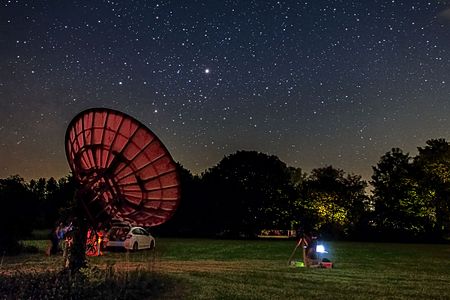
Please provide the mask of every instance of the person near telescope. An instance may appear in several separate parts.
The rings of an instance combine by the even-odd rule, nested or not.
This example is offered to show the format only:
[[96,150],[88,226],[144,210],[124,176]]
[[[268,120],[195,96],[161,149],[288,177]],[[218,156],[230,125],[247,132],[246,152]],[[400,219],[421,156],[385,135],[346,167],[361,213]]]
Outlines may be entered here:
[[47,251],[47,255],[53,255],[57,253],[58,249],[58,242],[59,244],[58,234],[59,226],[58,226],[54,228],[53,228],[51,232],[49,237],[50,241],[50,243],[49,247]]
[[303,256],[303,261],[305,265],[305,266],[309,267],[313,266],[318,265],[318,258],[316,250],[317,242],[317,238],[311,231],[307,231],[301,228],[300,227],[297,231],[297,235],[298,239],[297,246],[302,248]]

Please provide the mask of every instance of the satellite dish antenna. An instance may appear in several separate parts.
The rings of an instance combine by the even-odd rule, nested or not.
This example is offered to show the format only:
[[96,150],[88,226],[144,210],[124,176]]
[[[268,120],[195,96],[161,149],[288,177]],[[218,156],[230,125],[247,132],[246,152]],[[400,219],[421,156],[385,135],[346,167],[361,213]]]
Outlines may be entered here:
[[82,189],[88,190],[91,196],[80,199],[86,211],[88,219],[94,224],[107,221],[116,220],[129,223],[136,226],[157,226],[168,220],[174,213],[178,205],[180,197],[180,185],[176,164],[166,148],[156,135],[144,125],[130,116],[115,110],[103,108],[92,108],[79,113],[70,123],[66,131],[65,142],[66,155],[71,169],[75,178],[81,185]]
[[65,146],[67,159],[75,179],[79,183],[80,187],[75,196],[77,209],[74,221],[73,245],[65,265],[75,272],[85,265],[85,256],[87,225],[83,220],[87,219],[96,230],[100,223],[109,223],[115,220],[133,225],[150,227],[159,225],[165,222],[174,214],[180,199],[180,183],[176,164],[166,148],[153,132],[137,120],[119,111],[103,108],[93,108],[84,111],[75,116],[68,126],[65,137]]

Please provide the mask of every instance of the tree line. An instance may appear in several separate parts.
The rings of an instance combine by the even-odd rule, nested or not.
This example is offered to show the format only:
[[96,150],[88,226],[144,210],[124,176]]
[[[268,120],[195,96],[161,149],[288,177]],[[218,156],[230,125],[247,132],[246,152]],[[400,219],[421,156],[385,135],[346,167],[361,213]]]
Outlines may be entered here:
[[[179,207],[172,219],[153,230],[160,235],[219,237],[255,237],[262,229],[294,229],[301,228],[318,232],[326,238],[341,239],[408,241],[438,241],[449,237],[450,227],[450,144],[444,139],[427,140],[425,147],[418,147],[418,154],[413,157],[398,148],[394,148],[382,156],[374,168],[371,179],[368,183],[359,176],[331,166],[313,169],[309,174],[300,169],[288,166],[276,156],[253,151],[238,151],[225,157],[216,165],[199,175],[194,175],[179,164],[182,196]],[[17,240],[28,234],[32,228],[49,228],[62,218],[73,200],[75,185],[70,175],[57,180],[53,178],[33,180],[26,182],[17,175],[0,180],[0,199],[2,206],[0,213],[0,248],[16,244]]]
[[427,140],[425,147],[419,147],[417,156],[413,157],[398,148],[394,148],[381,157],[378,163],[373,167],[373,174],[370,181],[366,182],[360,175],[348,174],[344,171],[330,166],[314,169],[308,174],[299,168],[289,167],[276,156],[250,151],[240,151],[225,157],[215,166],[209,169],[199,176],[193,175],[186,169],[181,172],[183,201],[173,219],[158,229],[162,232],[175,234],[216,236],[220,235],[252,237],[256,235],[263,229],[294,229],[301,228],[319,233],[326,238],[340,239],[395,241],[442,241],[450,236],[450,144],[444,139]]

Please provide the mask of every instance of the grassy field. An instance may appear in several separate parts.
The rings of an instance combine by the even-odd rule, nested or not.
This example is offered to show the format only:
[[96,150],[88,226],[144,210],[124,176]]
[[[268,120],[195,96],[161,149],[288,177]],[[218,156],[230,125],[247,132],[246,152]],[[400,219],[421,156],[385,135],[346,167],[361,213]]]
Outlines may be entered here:
[[[287,261],[295,245],[295,241],[275,240],[240,241],[230,240],[175,239],[161,239],[157,239],[157,248],[153,251],[143,251],[134,253],[122,252],[107,253],[102,257],[89,258],[89,266],[103,270],[114,269],[116,273],[135,274],[147,274],[139,279],[142,286],[148,280],[158,287],[157,291],[151,294],[152,298],[195,299],[384,299],[450,299],[450,245],[400,244],[334,242],[326,245],[330,252],[328,256],[335,264],[334,269],[317,269],[295,268],[287,265]],[[39,270],[58,270],[62,264],[62,257],[47,257],[43,254],[47,241],[26,241],[26,245],[33,245],[39,247],[39,253],[2,258],[0,272],[4,277],[15,273],[39,272]],[[297,252],[298,259],[301,253]]]

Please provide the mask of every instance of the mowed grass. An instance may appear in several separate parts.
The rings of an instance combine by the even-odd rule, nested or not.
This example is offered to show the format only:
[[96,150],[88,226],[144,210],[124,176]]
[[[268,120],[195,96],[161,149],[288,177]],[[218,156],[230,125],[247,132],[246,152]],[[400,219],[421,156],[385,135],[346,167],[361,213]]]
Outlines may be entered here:
[[[155,251],[142,251],[134,253],[122,252],[105,253],[102,257],[89,258],[89,264],[100,268],[110,266],[123,271],[136,270],[155,274],[162,280],[166,280],[166,292],[159,296],[163,298],[206,299],[450,299],[450,245],[406,244],[334,242],[325,244],[329,252],[326,256],[334,262],[334,269],[317,269],[297,268],[288,266],[287,261],[295,245],[295,241],[279,240],[256,240],[252,241],[160,238]],[[3,258],[0,273],[14,270],[31,268],[54,269],[62,265],[62,257],[44,257],[45,241],[26,241],[26,245],[35,245],[40,249],[40,253]],[[300,259],[301,254],[300,249],[296,254],[296,259]]]

